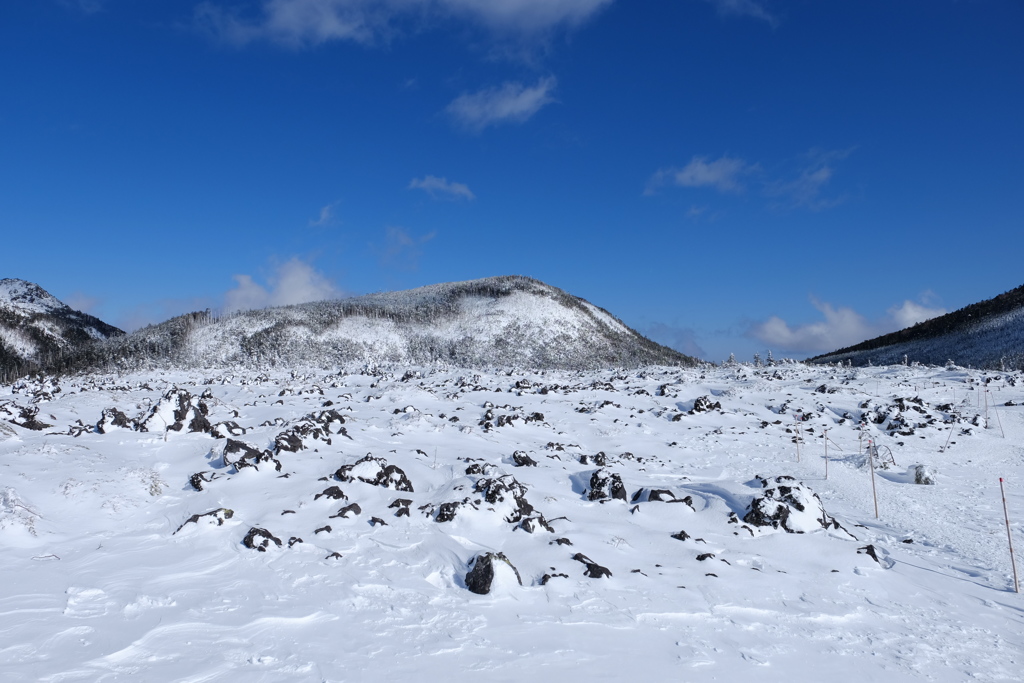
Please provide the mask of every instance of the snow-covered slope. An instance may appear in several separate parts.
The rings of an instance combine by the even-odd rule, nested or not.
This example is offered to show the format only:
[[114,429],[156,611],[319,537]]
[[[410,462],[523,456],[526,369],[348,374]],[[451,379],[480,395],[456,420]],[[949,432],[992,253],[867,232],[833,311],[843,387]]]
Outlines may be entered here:
[[36,368],[46,366],[61,357],[71,354],[91,342],[121,335],[123,332],[94,317],[72,309],[35,284],[21,279],[0,279],[0,378],[19,375]]
[[[1005,477],[1015,535],[1024,516],[1022,376],[966,370],[905,367],[853,369],[789,364],[765,368],[645,368],[638,371],[493,373],[398,367],[390,371],[237,373],[185,371],[67,378],[0,388],[0,681],[288,681],[521,680],[822,681],[1018,681],[1024,660],[1024,599],[1014,593],[997,477]],[[879,518],[874,513],[868,440],[880,446],[874,472]]]
[[874,364],[880,365],[907,362],[941,365],[951,361],[959,365],[995,369],[1024,369],[1024,285],[993,298],[918,324],[909,328],[810,359],[811,363],[849,363],[859,366]]
[[263,367],[300,365],[327,368],[350,362],[383,363],[445,363],[461,367],[514,367],[590,369],[652,364],[693,365],[696,360],[642,337],[602,309],[549,285],[524,277],[499,277],[436,285],[411,290],[246,312],[219,319],[201,313],[183,316],[105,344],[83,360],[79,367],[203,367],[226,366]]

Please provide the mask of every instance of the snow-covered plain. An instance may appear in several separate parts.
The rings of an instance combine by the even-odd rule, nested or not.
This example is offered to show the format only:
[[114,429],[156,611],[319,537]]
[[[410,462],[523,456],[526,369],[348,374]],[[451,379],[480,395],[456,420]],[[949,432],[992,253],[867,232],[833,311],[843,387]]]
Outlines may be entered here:
[[[1006,477],[1015,534],[1024,515],[1024,406],[1022,375],[906,366],[853,369],[785,364],[773,367],[651,368],[627,372],[488,373],[453,370],[324,373],[176,372],[87,377],[0,387],[0,672],[3,681],[337,681],[531,679],[729,681],[1019,681],[1024,670],[1024,599],[1014,592],[997,478]],[[501,552],[518,571],[498,561],[491,593],[475,594],[465,582],[475,556]],[[876,474],[880,519],[875,520],[866,443],[878,442],[884,460]],[[758,525],[751,506],[780,518],[779,528]],[[913,484],[918,464],[934,472],[935,485]]]

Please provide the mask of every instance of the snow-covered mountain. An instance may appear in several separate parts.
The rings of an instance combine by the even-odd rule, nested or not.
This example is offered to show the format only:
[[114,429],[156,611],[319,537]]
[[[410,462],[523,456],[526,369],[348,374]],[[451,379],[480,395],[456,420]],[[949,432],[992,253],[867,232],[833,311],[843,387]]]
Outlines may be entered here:
[[957,365],[993,369],[1024,369],[1024,285],[996,297],[929,320],[908,328],[810,359],[814,363],[850,362],[855,366],[896,364],[906,362],[939,365],[952,361]]
[[90,315],[74,310],[35,284],[23,279],[0,279],[0,376],[21,374],[35,368],[48,366],[58,359],[77,351],[89,343],[123,335],[122,331]]
[[204,313],[188,314],[101,344],[78,359],[73,369],[160,367],[237,367],[308,366],[326,368],[348,363],[448,364],[460,367],[514,367],[584,369],[638,366],[648,364],[688,366],[698,361],[645,338],[602,309],[554,287],[527,277],[506,276],[435,285],[410,290],[244,312],[220,318]]

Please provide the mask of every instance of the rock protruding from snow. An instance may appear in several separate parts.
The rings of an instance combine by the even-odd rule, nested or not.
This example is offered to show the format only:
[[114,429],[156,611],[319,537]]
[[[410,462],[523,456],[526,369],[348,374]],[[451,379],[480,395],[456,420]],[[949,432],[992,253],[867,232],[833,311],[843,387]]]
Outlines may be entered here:
[[913,474],[915,484],[922,485],[935,485],[935,472],[933,468],[922,464],[912,465],[910,470]]
[[478,480],[473,488],[475,492],[483,494],[484,501],[496,511],[503,515],[505,521],[518,524],[534,512],[534,508],[525,498],[528,488],[509,474],[494,478],[486,478]]
[[273,454],[267,450],[261,450],[245,442],[228,438],[222,452],[222,459],[225,466],[233,466],[237,472],[246,467],[255,467],[264,462],[275,462],[276,469],[280,470],[280,463],[274,459]]
[[779,476],[772,479],[757,477],[762,486],[762,492],[751,501],[750,508],[743,518],[744,523],[759,527],[781,528],[788,533],[803,533],[824,528],[839,528],[839,524],[826,513],[818,495],[801,482],[790,476]]
[[360,481],[369,484],[400,491],[414,492],[413,486],[403,470],[394,465],[390,465],[384,458],[379,458],[368,454],[355,463],[343,466],[336,471],[335,477],[342,482]]
[[605,469],[598,469],[592,475],[589,484],[589,491],[587,495],[588,499],[592,501],[600,501],[614,499],[627,501],[627,492],[619,474],[610,472]]
[[577,553],[571,558],[585,565],[586,569],[584,573],[587,577],[595,579],[600,578],[612,578],[612,572],[608,569],[598,564],[582,553]]
[[217,526],[223,525],[226,520],[231,519],[234,515],[234,511],[226,508],[218,508],[205,513],[195,514],[180,525],[173,535],[179,533],[188,523],[197,524],[202,520],[206,520],[209,524]]
[[714,410],[721,410],[721,403],[712,401],[712,399],[707,396],[701,396],[694,400],[693,408],[689,412],[692,414]]
[[245,547],[256,550],[260,552],[265,552],[272,542],[278,547],[282,547],[282,541],[264,528],[251,527],[242,542]]
[[100,418],[96,425],[96,432],[100,434],[106,434],[116,428],[127,429],[134,429],[137,425],[121,411],[116,408],[107,408],[103,410]]
[[192,396],[186,389],[174,388],[165,393],[160,400],[139,423],[139,430],[147,432],[182,431],[193,433],[211,433],[212,426],[207,418],[210,409],[201,398]]
[[[491,593],[493,589],[505,583],[509,583],[510,575],[514,575],[518,585],[522,586],[522,579],[517,569],[503,553],[495,553],[490,552],[476,556],[472,562],[470,571],[466,574],[465,581],[467,589],[476,594],[485,595]],[[503,580],[503,573],[507,578]]]

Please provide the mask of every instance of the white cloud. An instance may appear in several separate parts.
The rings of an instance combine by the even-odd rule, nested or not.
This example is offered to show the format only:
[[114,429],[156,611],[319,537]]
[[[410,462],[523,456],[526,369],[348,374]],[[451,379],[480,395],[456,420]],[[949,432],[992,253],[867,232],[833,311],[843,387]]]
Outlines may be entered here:
[[778,19],[765,8],[763,3],[756,0],[705,0],[716,7],[719,14],[723,16],[732,16],[745,17],[757,19],[764,21],[774,27],[778,25]]
[[544,106],[554,101],[551,94],[556,85],[556,78],[548,77],[540,80],[535,86],[528,87],[519,82],[507,82],[500,86],[488,88],[472,93],[465,93],[449,104],[446,110],[455,121],[469,129],[478,132],[492,125],[503,123],[522,123],[529,119]]
[[464,19],[502,33],[532,34],[580,24],[613,0],[263,0],[256,17],[245,17],[212,1],[204,2],[197,10],[197,20],[220,37],[234,43],[242,44],[257,40],[266,40],[292,46],[314,45],[333,40],[344,40],[367,43],[390,37],[395,31],[395,23],[404,18],[429,20],[452,18]]
[[383,248],[373,248],[379,253],[381,266],[403,270],[414,270],[418,268],[423,246],[436,237],[436,232],[433,231],[425,235],[415,237],[403,228],[396,226],[388,226],[386,230],[386,242]]
[[656,322],[647,326],[644,331],[647,337],[659,343],[670,347],[687,355],[698,358],[705,358],[707,354],[697,341],[697,334],[694,329]]
[[235,275],[236,287],[225,294],[224,312],[229,312],[303,303],[340,298],[345,294],[324,275],[297,257],[293,258],[277,267],[267,281],[269,288],[259,284],[251,276],[243,274]]
[[80,291],[74,291],[71,295],[64,299],[64,303],[73,309],[85,313],[92,314],[102,301],[98,298],[90,296]]
[[888,311],[889,319],[893,322],[894,326],[893,330],[903,329],[917,324],[946,313],[947,311],[942,308],[930,308],[926,306],[906,299],[901,305],[892,307]]
[[811,303],[825,318],[821,321],[792,327],[781,318],[774,316],[763,322],[757,324],[749,331],[750,335],[774,348],[790,352],[811,354],[832,351],[851,346],[872,338],[908,327],[945,313],[945,309],[933,308],[908,300],[887,310],[887,316],[872,322],[849,307],[836,307],[811,297]]
[[339,202],[334,202],[321,208],[318,218],[309,221],[309,225],[312,227],[323,227],[334,223],[336,217],[335,214],[335,209]]
[[657,188],[667,184],[693,188],[710,187],[724,193],[741,192],[744,188],[740,178],[758,169],[756,165],[751,165],[741,159],[727,156],[711,161],[704,157],[695,156],[684,168],[667,168],[659,170],[649,181],[645,194],[652,194]]
[[827,197],[822,196],[826,186],[833,177],[835,163],[849,156],[853,149],[841,150],[824,150],[815,148],[808,151],[803,157],[802,167],[795,178],[775,180],[767,183],[764,191],[767,196],[781,199],[790,208],[804,208],[816,211],[833,207],[845,201],[846,195]]
[[445,178],[428,175],[421,179],[412,179],[407,189],[421,189],[425,191],[435,198],[440,195],[455,199],[463,198],[469,200],[475,199],[475,195],[465,184],[456,182],[450,182]]

